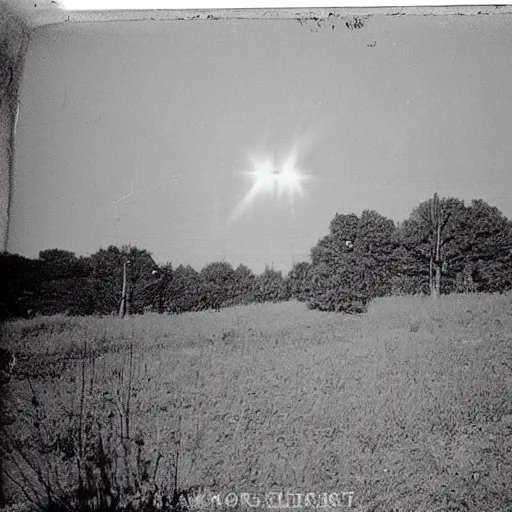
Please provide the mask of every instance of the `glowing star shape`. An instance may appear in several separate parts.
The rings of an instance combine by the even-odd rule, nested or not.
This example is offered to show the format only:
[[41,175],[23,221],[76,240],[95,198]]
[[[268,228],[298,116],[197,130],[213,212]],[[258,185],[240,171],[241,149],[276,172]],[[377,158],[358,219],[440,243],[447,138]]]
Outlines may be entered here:
[[296,153],[292,151],[281,166],[276,165],[272,159],[268,159],[260,161],[252,159],[253,170],[248,173],[253,179],[253,183],[252,187],[235,209],[231,217],[231,222],[240,216],[251,203],[255,200],[257,196],[265,194],[280,199],[285,195],[293,207],[295,195],[303,196],[302,182],[310,178],[300,173],[296,165],[297,160]]
[[276,167],[266,163],[260,166],[257,165],[255,171],[252,173],[255,179],[253,188],[258,191],[268,191],[280,197],[286,192],[297,192],[301,195],[300,180],[301,176],[295,168],[290,165],[286,165],[282,168]]

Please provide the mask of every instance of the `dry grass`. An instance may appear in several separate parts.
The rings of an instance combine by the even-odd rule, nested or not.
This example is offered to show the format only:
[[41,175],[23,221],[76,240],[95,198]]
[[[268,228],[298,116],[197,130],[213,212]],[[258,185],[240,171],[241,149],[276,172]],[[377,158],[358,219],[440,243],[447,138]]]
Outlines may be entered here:
[[512,295],[452,295],[435,301],[419,297],[388,298],[373,302],[367,315],[353,316],[308,311],[302,303],[263,304],[175,316],[149,315],[131,318],[45,318],[9,323],[3,327],[4,345],[18,353],[17,376],[8,386],[14,423],[8,427],[27,440],[33,428],[30,403],[36,393],[54,429],[63,428],[66,411],[77,409],[77,374],[84,340],[94,352],[94,401],[122,393],[130,345],[134,347],[131,432],[143,435],[146,448],[163,455],[160,480],[171,484],[176,435],[180,435],[179,487],[202,484],[221,492],[263,492],[275,489],[302,492],[331,492],[354,491],[354,507],[367,511],[506,510],[512,500]]

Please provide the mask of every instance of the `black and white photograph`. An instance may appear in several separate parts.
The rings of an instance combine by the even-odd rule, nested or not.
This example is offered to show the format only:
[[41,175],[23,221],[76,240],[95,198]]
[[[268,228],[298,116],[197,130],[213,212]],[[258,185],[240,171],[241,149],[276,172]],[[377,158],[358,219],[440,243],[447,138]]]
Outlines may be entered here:
[[270,510],[384,512],[512,512],[512,5],[383,6],[308,6],[303,4],[257,7],[174,6],[172,1],[0,0],[0,512],[264,512]]

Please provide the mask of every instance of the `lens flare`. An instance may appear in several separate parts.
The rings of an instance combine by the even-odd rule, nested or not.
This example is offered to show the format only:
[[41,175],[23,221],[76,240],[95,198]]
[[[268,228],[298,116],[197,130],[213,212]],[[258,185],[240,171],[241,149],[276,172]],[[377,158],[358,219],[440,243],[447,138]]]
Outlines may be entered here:
[[251,188],[235,209],[230,218],[231,222],[237,219],[256,198],[261,195],[266,195],[279,200],[286,196],[291,206],[293,207],[296,195],[303,196],[303,192],[302,183],[311,178],[301,173],[297,166],[297,157],[296,152],[291,150],[281,165],[277,164],[275,159],[268,158],[260,160],[252,159],[253,170],[245,173],[252,177],[253,183]]
[[280,200],[285,196],[293,212],[295,212],[295,197],[304,195],[303,184],[309,180],[313,180],[313,176],[305,175],[299,167],[299,163],[304,161],[312,152],[328,128],[328,120],[312,124],[301,132],[297,126],[291,141],[291,145],[282,160],[278,161],[274,151],[273,156],[266,156],[262,158],[251,158],[252,170],[248,171],[241,171],[240,174],[250,177],[252,181],[252,186],[234,209],[228,220],[228,225],[232,223],[245,212],[247,208],[253,204],[259,196],[265,196],[274,200]]
[[295,192],[302,194],[300,183],[302,177],[294,165],[287,161],[282,167],[273,166],[268,162],[261,164],[256,164],[255,169],[252,173],[254,177],[254,182],[253,187],[258,191],[266,191],[271,193],[280,197],[287,192]]

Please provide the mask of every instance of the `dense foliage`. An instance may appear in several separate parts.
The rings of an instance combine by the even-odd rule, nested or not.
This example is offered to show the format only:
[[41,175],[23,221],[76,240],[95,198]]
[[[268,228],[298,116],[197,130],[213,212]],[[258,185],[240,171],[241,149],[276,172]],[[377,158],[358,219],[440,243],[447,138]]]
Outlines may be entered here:
[[312,268],[309,273],[311,277],[311,290],[308,302],[310,307],[329,311],[341,311],[354,312],[363,311],[366,304],[371,298],[390,294],[392,290],[392,277],[398,272],[398,264],[395,254],[398,244],[396,237],[394,222],[373,211],[365,210],[359,218],[355,214],[345,215],[336,214],[330,225],[330,232],[311,250]]
[[111,246],[88,257],[76,257],[74,253],[56,249],[41,251],[38,260],[32,260],[16,255],[0,253],[0,272],[1,288],[0,305],[2,318],[29,316],[36,314],[49,315],[63,313],[73,315],[111,315],[119,312],[122,293],[124,266],[126,266],[127,314],[139,314],[149,311],[161,313],[179,313],[209,309],[219,309],[230,305],[287,300],[289,296],[286,280],[282,273],[268,268],[260,275],[255,275],[246,265],[239,265],[235,270],[228,262],[213,262],[207,265],[199,272],[189,265],[180,265],[174,269],[171,263],[158,267],[149,252],[133,247],[119,247]]
[[198,272],[189,265],[157,265],[148,251],[132,247],[107,247],[88,257],[78,257],[72,252],[56,249],[41,251],[38,259],[34,260],[6,253],[0,254],[0,305],[2,317],[16,317],[34,314],[110,315],[119,312],[123,285],[123,276],[126,268],[127,314],[139,314],[147,311],[174,313],[212,309],[216,310],[230,305],[281,301],[293,298],[307,303],[310,308],[328,311],[361,312],[372,298],[389,295],[464,292],[501,292],[512,288],[512,223],[496,208],[478,199],[468,205],[456,198],[440,198],[435,194],[432,199],[422,202],[402,224],[397,224],[374,211],[364,210],[361,215],[337,213],[331,221],[328,234],[322,237],[311,250],[311,261],[295,263],[287,276],[271,268],[256,276],[245,264],[234,269],[227,261],[211,262]]

